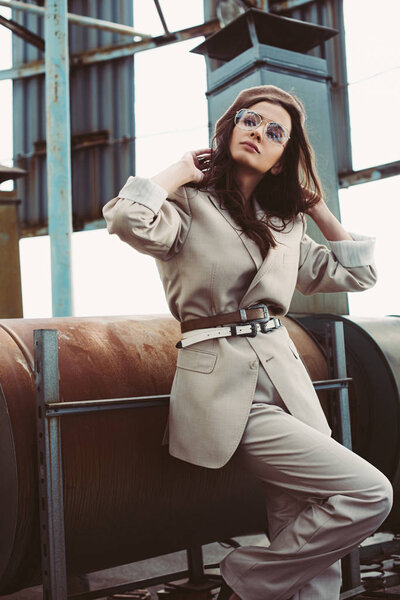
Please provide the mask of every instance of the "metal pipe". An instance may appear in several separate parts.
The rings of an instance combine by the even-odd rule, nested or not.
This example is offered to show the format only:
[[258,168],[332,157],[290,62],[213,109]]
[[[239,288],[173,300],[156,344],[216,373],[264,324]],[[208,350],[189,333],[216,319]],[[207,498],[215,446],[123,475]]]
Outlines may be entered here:
[[169,35],[170,32],[169,32],[163,13],[160,5],[159,0],[154,0],[155,5],[160,19],[166,35]]
[[45,18],[45,58],[46,74],[45,81],[46,103],[47,173],[48,215],[51,255],[52,293],[53,316],[69,316],[73,314],[71,249],[72,227],[72,189],[71,172],[70,131],[69,74],[67,0],[48,0]]
[[[150,39],[151,35],[138,32],[133,27],[81,15],[77,15],[73,13],[67,13],[67,16],[69,23],[91,27],[107,31],[110,31],[134,37],[137,36],[143,39]],[[0,0],[0,6],[4,6],[18,10],[27,11],[44,16],[46,12],[45,8],[31,4],[20,2],[17,0]]]
[[30,31],[25,27],[11,19],[7,19],[0,14],[0,25],[2,25],[11,31],[16,35],[20,37],[25,41],[33,45],[39,49],[39,50],[44,51],[44,41],[41,37]]
[[339,188],[346,188],[355,185],[362,184],[383,179],[389,177],[400,175],[400,161],[398,160],[390,163],[370,167],[356,171],[345,173],[339,173]]
[[313,385],[315,389],[319,391],[326,390],[336,390],[347,389],[351,380],[351,378],[344,377],[346,378],[329,379],[321,381],[313,381]]
[[136,397],[119,399],[119,398],[78,402],[69,402],[57,403],[46,404],[44,408],[46,416],[59,417],[68,415],[85,414],[93,412],[112,410],[118,410],[130,408],[146,408],[162,406],[168,406],[170,395],[158,395],[152,396]]

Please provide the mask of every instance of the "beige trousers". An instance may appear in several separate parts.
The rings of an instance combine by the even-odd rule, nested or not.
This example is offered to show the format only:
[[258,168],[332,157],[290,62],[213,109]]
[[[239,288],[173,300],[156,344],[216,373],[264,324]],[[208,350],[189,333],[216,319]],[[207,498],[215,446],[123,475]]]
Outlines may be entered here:
[[392,486],[387,478],[372,465],[328,436],[303,423],[290,414],[261,365],[257,388],[244,434],[237,452],[240,462],[265,482],[268,530],[271,543],[269,547],[253,546],[236,548],[220,562],[221,575],[242,600],[338,600],[341,582],[340,559],[376,530],[390,512],[393,496]]

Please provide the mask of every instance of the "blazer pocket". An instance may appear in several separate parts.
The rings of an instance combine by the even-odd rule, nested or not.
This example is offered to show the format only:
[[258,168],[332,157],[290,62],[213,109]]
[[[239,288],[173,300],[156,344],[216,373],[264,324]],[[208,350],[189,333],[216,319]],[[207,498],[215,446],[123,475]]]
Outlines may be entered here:
[[185,349],[180,349],[178,352],[177,367],[188,370],[204,373],[211,373],[215,366],[217,355],[215,354],[201,351]]

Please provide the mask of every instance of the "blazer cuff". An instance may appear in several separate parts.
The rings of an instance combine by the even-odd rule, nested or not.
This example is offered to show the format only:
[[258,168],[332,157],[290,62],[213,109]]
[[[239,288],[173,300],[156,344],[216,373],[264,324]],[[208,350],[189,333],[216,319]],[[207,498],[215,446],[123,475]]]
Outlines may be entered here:
[[168,194],[166,190],[151,180],[146,178],[129,176],[128,180],[120,191],[117,197],[128,199],[134,202],[136,202],[150,209],[153,213],[158,214],[159,211]]
[[355,233],[349,232],[353,240],[332,241],[328,241],[328,245],[341,265],[348,268],[365,266],[373,264],[374,260],[374,251],[376,238]]

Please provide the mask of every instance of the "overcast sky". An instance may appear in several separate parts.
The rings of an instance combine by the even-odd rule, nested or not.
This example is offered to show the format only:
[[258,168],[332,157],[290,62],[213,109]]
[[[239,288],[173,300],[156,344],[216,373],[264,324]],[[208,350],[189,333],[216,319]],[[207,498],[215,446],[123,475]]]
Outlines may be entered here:
[[[396,0],[344,0],[354,169],[358,169],[399,159],[400,122],[398,115],[400,96],[400,62],[397,27],[400,20],[400,2]],[[206,87],[206,75],[204,59],[188,52],[203,39],[197,39],[138,54],[135,59],[136,161],[137,175],[150,176],[181,156],[186,150],[208,146]],[[99,315],[164,313],[168,310],[153,260],[134,251],[104,230],[73,234],[73,270],[75,315]],[[377,237],[376,256],[379,272],[379,282],[371,291],[350,295],[351,313],[361,315],[400,314],[396,239],[400,214],[400,176],[340,191],[342,221],[347,229]],[[51,316],[49,237],[22,239],[20,245],[25,317]],[[203,21],[202,0],[164,0],[162,4],[170,30],[183,28]],[[11,85],[9,81],[0,81],[0,162],[11,166],[12,148],[11,115]],[[163,32],[153,3],[146,0],[135,0],[135,25],[138,30],[156,35]],[[0,69],[10,68],[11,64],[9,31],[0,27]],[[10,10],[0,7],[0,14],[10,17]],[[149,120],[148,114],[157,114],[157,119]],[[193,74],[188,85],[187,73]]]

